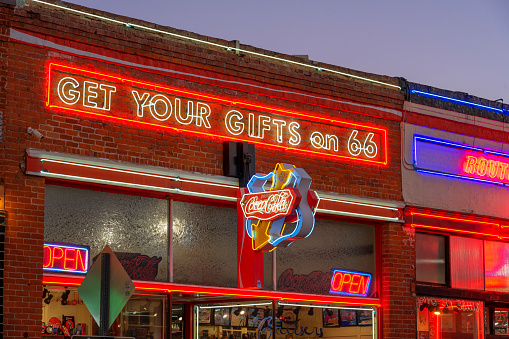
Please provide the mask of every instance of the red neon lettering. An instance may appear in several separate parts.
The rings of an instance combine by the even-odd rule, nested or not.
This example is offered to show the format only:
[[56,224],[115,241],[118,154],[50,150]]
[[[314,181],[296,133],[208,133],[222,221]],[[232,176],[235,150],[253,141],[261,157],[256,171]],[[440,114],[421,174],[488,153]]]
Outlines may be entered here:
[[464,171],[468,173],[474,173],[475,171],[475,166],[477,162],[477,158],[473,156],[467,156],[467,161],[465,164]]
[[[343,278],[340,285],[340,290],[342,291],[344,290],[343,285],[346,284],[346,285],[350,284],[350,283],[352,279],[352,275],[348,273],[344,273],[343,276]],[[347,277],[348,279],[348,280],[346,279]]]
[[43,248],[43,268],[46,268],[50,266],[52,259],[52,252],[51,247],[50,247],[46,245]]
[[342,273],[338,272],[336,272],[333,278],[332,285],[332,290],[337,291],[341,291],[342,281]]
[[[82,251],[85,255],[84,257],[81,250],[77,250],[77,256],[76,261],[77,263],[75,268],[81,271],[85,271],[88,269],[87,264],[87,262],[86,251]],[[78,265],[79,263],[79,267],[78,269]]]
[[[349,293],[353,293],[358,294],[359,292],[360,284],[361,277],[358,275],[353,275],[352,278],[352,280],[350,284]],[[356,288],[356,289],[353,288],[357,287]]]
[[[64,267],[63,268],[67,270],[76,270],[77,266],[77,262],[76,258],[77,254],[76,255],[77,250],[76,249],[66,248],[65,251],[64,263]],[[72,266],[70,267],[68,266],[68,262],[70,262]],[[72,256],[72,253],[74,253],[74,256]]]
[[[55,267],[55,260],[58,260],[63,259],[64,255],[64,250],[60,247],[53,247],[53,253],[51,263],[51,267]],[[56,253],[58,249],[60,251],[60,255],[58,257]]]
[[362,277],[360,282],[359,284],[360,288],[359,289],[361,294],[367,294],[368,289],[369,285],[369,278],[365,276],[360,276]]

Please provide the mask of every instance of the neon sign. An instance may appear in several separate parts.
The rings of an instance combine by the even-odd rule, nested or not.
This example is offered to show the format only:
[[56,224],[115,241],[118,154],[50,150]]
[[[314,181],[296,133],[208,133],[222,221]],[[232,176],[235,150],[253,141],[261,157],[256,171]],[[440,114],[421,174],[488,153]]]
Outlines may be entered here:
[[51,243],[45,243],[43,249],[43,271],[52,271],[72,273],[87,273],[89,261],[89,248],[85,247],[72,245]]
[[283,190],[258,192],[260,193],[245,194],[240,203],[247,219],[274,220],[282,216],[288,215],[294,207],[300,200],[300,195],[294,189],[285,189]]
[[490,149],[472,146],[443,140],[416,135],[414,135],[414,167],[420,172],[468,180],[505,186],[509,186],[509,154]]
[[159,83],[152,83],[69,66],[60,64],[50,63],[48,67],[48,81],[46,97],[46,104],[48,108],[119,123],[125,123],[174,132],[186,133],[205,138],[217,138],[227,140],[244,141],[268,147],[310,155],[324,156],[330,159],[343,160],[350,160],[379,165],[387,165],[387,129],[337,120],[326,116],[320,116],[271,107],[193,92],[163,85],[168,80],[162,76],[158,76]]
[[340,270],[334,270],[333,275],[331,279],[331,287],[329,293],[342,295],[367,296],[371,279],[372,278],[371,274],[352,271]]
[[[243,196],[240,204],[244,213],[246,232],[253,241],[253,250],[270,251],[279,246],[284,248],[294,241],[309,236],[314,228],[314,211],[319,201],[315,192],[309,190],[311,179],[304,170],[287,164],[277,164],[275,170],[266,175],[254,174],[247,185],[248,192]],[[270,190],[266,191],[264,185],[269,179],[273,180]]]

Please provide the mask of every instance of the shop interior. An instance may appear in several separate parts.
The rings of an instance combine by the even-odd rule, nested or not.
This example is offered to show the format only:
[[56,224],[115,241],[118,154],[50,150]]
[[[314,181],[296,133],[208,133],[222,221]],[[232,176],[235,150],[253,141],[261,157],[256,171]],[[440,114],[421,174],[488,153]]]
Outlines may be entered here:
[[[195,326],[200,339],[265,339],[274,337],[272,332],[275,332],[275,338],[329,338],[338,337],[351,339],[374,338],[376,325],[374,321],[375,310],[371,308],[355,307],[342,307],[335,305],[303,304],[268,300],[263,302],[258,301],[254,303],[245,302],[229,303],[205,304],[195,306],[196,322]],[[277,321],[273,324],[273,313]]]
[[427,338],[431,339],[436,338],[460,338],[465,339],[484,338],[485,328],[488,323],[484,321],[483,302],[466,300],[439,299],[435,298],[419,297],[417,301],[417,324],[418,338]]
[[[328,338],[339,337],[347,339],[376,338],[376,310],[371,307],[353,307],[323,304],[304,304],[270,300],[236,300],[226,297],[222,299],[230,302],[213,302],[207,298],[201,298],[189,295],[175,294],[175,301],[168,304],[173,298],[159,295],[132,295],[106,335],[130,337],[138,339],[159,339],[168,338],[169,334],[166,330],[166,326],[171,327],[171,339],[180,339],[185,337],[186,328],[192,328],[199,339],[264,339],[273,338],[272,333],[275,332],[275,338]],[[41,332],[43,338],[66,338],[75,335],[99,335],[99,328],[75,289],[45,286],[43,291],[42,306],[42,327]],[[171,319],[166,319],[166,309],[171,309]],[[276,319],[273,325],[273,313]]]

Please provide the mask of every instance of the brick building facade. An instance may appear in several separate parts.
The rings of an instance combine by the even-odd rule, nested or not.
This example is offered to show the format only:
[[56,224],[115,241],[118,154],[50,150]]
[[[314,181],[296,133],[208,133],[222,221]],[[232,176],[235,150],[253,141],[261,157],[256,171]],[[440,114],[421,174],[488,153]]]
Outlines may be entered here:
[[[65,229],[81,230],[78,220],[61,224],[51,206],[62,202],[63,190],[72,189],[70,196],[103,193],[169,202],[169,235],[176,231],[177,222],[172,216],[172,201],[233,210],[236,194],[227,190],[239,184],[238,179],[224,176],[224,141],[247,142],[255,146],[255,172],[265,174],[274,170],[276,163],[291,164],[306,171],[313,180],[311,188],[322,198],[316,212],[316,233],[332,225],[332,230],[348,228],[345,234],[370,231],[372,243],[363,246],[363,235],[350,241],[333,234],[337,253],[344,253],[346,267],[323,254],[325,249],[309,238],[311,250],[306,252],[298,246],[280,249],[275,256],[282,267],[294,268],[285,253],[306,254],[342,268],[356,272],[356,259],[371,270],[374,280],[367,297],[322,295],[318,297],[301,286],[299,291],[287,291],[273,284],[280,272],[270,279],[269,269],[265,269],[265,287],[254,292],[221,281],[223,274],[211,283],[202,281],[212,266],[197,272],[197,280],[179,278],[179,265],[172,252],[164,250],[159,268],[166,272],[150,293],[161,298],[166,316],[157,335],[170,337],[173,302],[185,305],[183,336],[188,337],[196,330],[191,306],[200,303],[198,294],[232,296],[248,300],[263,298],[272,301],[316,300],[309,308],[329,309],[339,305],[357,313],[364,306],[369,306],[371,326],[351,326],[352,337],[364,336],[367,328],[373,328],[372,335],[383,338],[416,338],[414,228],[402,224],[401,141],[400,127],[404,100],[398,79],[355,71],[178,30],[61,2],[27,1],[24,7],[1,2],[0,53],[2,60],[0,71],[0,174],[5,190],[5,231],[3,289],[3,334],[4,338],[41,337],[41,321],[48,325],[45,312],[60,299],[56,294],[69,289],[79,305],[79,298],[73,295],[81,277],[43,271],[45,242],[62,242],[90,246],[92,256],[97,254],[92,243],[77,243],[76,239],[59,237]],[[132,178],[123,179],[121,171],[144,175],[143,183]],[[135,279],[138,294],[150,286]],[[156,174],[165,180],[164,189],[154,184]],[[186,294],[181,291],[188,286],[206,286]],[[97,214],[91,207],[83,206],[85,217]],[[111,171],[106,178],[102,172],[86,171],[84,167]],[[118,335],[132,335],[120,322]],[[47,303],[41,302],[42,292],[54,295]],[[314,272],[312,268],[295,273],[304,277]],[[135,331],[149,325],[139,321]],[[220,129],[231,111],[226,128]],[[228,260],[235,263],[237,258],[234,254]],[[111,242],[120,242],[118,233]],[[237,243],[227,244],[236,250]]]

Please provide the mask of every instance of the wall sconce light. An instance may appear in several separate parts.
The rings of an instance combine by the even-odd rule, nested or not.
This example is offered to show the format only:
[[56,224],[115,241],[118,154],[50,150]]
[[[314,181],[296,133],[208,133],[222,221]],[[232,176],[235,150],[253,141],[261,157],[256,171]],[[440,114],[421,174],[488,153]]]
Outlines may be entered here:
[[54,295],[50,294],[44,299],[44,303],[49,304],[50,304],[51,300],[53,297],[53,296]]
[[61,303],[62,305],[66,305],[68,304],[67,299],[68,301],[68,297],[70,293],[70,290],[67,290],[62,294],[61,299]]
[[37,130],[30,127],[28,127],[27,132],[27,134],[35,136],[36,138],[40,140],[44,138],[44,135]]
[[293,312],[297,317],[299,313],[301,308],[299,305],[298,308],[297,306],[294,310],[293,308]]
[[276,318],[280,318],[282,316],[284,309],[284,305],[283,307],[282,305],[278,307],[276,313]]

